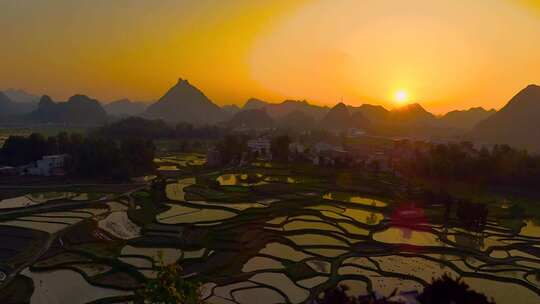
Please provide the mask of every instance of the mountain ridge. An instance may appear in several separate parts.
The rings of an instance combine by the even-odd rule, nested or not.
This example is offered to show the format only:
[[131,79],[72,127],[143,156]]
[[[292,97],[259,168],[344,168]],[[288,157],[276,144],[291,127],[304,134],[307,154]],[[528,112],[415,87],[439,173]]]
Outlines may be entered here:
[[142,114],[147,108],[147,104],[143,102],[130,101],[132,100],[125,98],[123,99],[119,99],[103,105],[104,108],[108,114],[118,116],[134,116]]
[[108,118],[105,110],[98,101],[85,95],[80,94],[74,95],[64,102],[55,102],[47,95],[42,96],[38,104],[38,108],[24,117],[25,119],[33,122],[46,123],[55,123],[83,125],[99,125],[107,122]]
[[[540,151],[540,142],[537,138],[537,135],[540,131],[540,120],[537,119],[540,117],[540,86],[536,85],[529,85],[518,93],[501,109],[475,126],[470,134],[472,138],[492,143],[506,144]],[[531,136],[531,133],[536,135]]]

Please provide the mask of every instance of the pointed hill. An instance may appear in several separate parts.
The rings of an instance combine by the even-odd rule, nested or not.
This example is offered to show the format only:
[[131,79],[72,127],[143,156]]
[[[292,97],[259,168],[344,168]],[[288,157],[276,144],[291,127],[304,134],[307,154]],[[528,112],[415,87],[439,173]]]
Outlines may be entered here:
[[178,83],[174,86],[162,97],[158,101],[147,108],[143,115],[144,117],[152,119],[161,119],[167,122],[174,123],[183,122],[195,124],[214,124],[226,120],[228,114],[210,100],[201,90],[190,84],[187,80],[179,79]]
[[436,116],[424,109],[421,105],[417,103],[413,103],[394,110],[389,113],[388,119],[392,121],[392,123],[396,124],[400,124],[412,126],[432,126],[436,124],[437,121]]
[[357,107],[351,107],[349,108],[352,114],[359,112],[371,123],[378,123],[383,122],[387,119],[390,112],[382,106],[379,105],[363,104],[361,106]]
[[339,103],[330,110],[323,118],[319,123],[320,128],[330,130],[345,130],[351,127],[352,123],[352,117],[347,106],[343,103]]
[[519,147],[540,151],[540,142],[538,135],[540,131],[540,86],[534,85],[530,85],[521,91],[516,95],[499,111],[476,125],[471,133],[472,137],[478,140],[494,143],[503,144],[507,144]]
[[259,99],[253,98],[249,98],[251,99],[248,99],[242,108],[242,110],[247,110],[260,109],[264,108],[270,104],[269,102],[263,101]]

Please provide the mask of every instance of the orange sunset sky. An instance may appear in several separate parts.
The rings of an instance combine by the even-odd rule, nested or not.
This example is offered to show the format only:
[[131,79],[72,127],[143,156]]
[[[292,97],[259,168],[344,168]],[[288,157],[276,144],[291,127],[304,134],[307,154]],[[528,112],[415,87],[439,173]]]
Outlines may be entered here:
[[390,107],[409,102],[418,102],[435,113],[478,106],[500,108],[519,90],[532,83],[540,84],[540,0],[266,0],[161,0],[157,1],[139,0],[5,0],[0,2],[0,89],[19,88],[38,94],[46,93],[60,100],[76,93],[84,93],[103,102],[126,97],[135,100],[156,100],[181,77],[188,79],[218,104],[243,104],[250,96],[276,102],[286,99],[306,99],[316,104],[332,105],[342,99],[349,104],[375,103]]

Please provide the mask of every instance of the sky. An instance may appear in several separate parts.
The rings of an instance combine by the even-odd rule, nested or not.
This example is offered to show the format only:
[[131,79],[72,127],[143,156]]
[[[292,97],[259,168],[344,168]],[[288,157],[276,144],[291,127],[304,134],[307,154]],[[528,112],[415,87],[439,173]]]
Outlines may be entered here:
[[331,106],[341,101],[353,105],[365,103],[380,104],[391,108],[416,101],[435,113],[473,107],[500,108],[521,89],[532,83],[540,84],[540,0],[275,0],[114,0],[0,0],[0,89],[19,88],[38,94],[48,94],[61,101],[74,94],[82,93],[103,101],[125,98],[147,101],[156,100],[181,78],[187,79],[218,104],[242,104],[251,97],[277,102],[287,99],[306,99],[312,103]]

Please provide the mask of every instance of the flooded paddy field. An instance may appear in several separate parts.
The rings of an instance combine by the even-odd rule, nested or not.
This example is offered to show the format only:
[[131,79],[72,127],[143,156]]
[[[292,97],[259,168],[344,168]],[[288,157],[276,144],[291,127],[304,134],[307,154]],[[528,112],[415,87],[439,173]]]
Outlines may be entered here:
[[[10,208],[0,209],[0,276],[2,296],[32,303],[130,303],[135,291],[156,274],[155,267],[158,263],[181,263],[184,273],[202,282],[202,291],[208,303],[308,303],[326,289],[344,283],[357,295],[373,293],[383,295],[420,290],[433,279],[446,273],[461,278],[474,289],[494,298],[499,303],[537,303],[540,296],[540,228],[538,218],[525,212],[517,216],[507,204],[489,206],[488,217],[482,225],[471,225],[458,217],[458,206],[439,202],[421,203],[400,194],[400,185],[390,179],[376,182],[268,165],[222,171],[192,170],[197,164],[178,163],[182,176],[166,178],[162,193],[156,193],[149,185],[121,193],[97,197],[89,194],[26,195],[7,199]],[[57,200],[52,210],[46,209],[50,201],[44,196]],[[66,204],[66,210],[58,210],[57,204]]]

